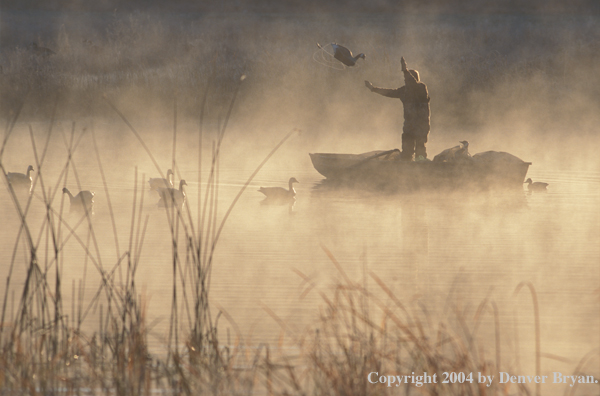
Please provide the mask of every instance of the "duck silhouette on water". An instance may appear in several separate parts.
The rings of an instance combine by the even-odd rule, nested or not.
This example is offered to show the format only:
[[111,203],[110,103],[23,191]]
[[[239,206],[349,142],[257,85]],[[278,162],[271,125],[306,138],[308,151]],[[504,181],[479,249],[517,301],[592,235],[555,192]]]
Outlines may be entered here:
[[88,213],[93,214],[93,210],[94,198],[95,193],[87,190],[81,191],[75,196],[71,193],[69,189],[65,187],[62,192],[67,194],[70,200],[70,212]]
[[150,178],[148,181],[151,190],[153,190],[160,194],[160,189],[174,188],[173,179],[173,171],[169,168],[166,175],[166,178]]
[[179,185],[179,189],[169,188],[159,188],[158,192],[161,198],[158,203],[158,207],[177,207],[180,211],[185,203],[186,194],[182,186],[187,186],[186,180],[181,179]]
[[32,182],[32,177],[31,172],[35,171],[32,165],[29,165],[25,174],[22,173],[12,172],[7,173],[7,180],[12,186],[15,190],[26,190],[31,194]]
[[528,178],[524,183],[528,183],[528,191],[533,192],[538,192],[547,191],[547,186],[549,185],[548,183],[540,182],[533,182],[531,178]]
[[261,192],[266,197],[263,203],[287,203],[295,201],[296,192],[293,186],[294,183],[299,183],[297,179],[291,176],[288,183],[289,188],[287,189],[280,187],[260,187],[257,191]]

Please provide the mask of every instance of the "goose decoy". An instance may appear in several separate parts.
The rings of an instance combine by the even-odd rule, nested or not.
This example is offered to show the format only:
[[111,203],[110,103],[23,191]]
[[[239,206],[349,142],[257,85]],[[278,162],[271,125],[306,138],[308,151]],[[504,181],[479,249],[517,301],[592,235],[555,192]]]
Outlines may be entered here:
[[26,174],[18,173],[11,172],[7,173],[7,179],[9,183],[13,186],[13,188],[23,189],[27,188],[31,193],[32,183],[32,179],[31,172],[34,171],[33,166],[29,165]]
[[47,57],[55,54],[56,53],[52,50],[48,48],[44,47],[40,47],[36,42],[32,42],[32,43],[29,47],[29,49],[34,55],[43,57]]
[[[347,48],[339,44],[335,43],[331,43],[332,48],[334,53],[333,52],[333,57],[345,65],[350,67],[354,66],[359,58],[365,59],[367,57],[363,53],[353,56],[352,52]],[[322,49],[321,45],[317,43],[318,47]]]
[[95,193],[90,191],[80,191],[77,195],[73,196],[71,192],[65,187],[61,192],[68,194],[70,201],[70,211],[73,212],[77,211],[84,212],[92,212],[94,201],[94,197]]
[[531,191],[546,191],[547,186],[549,185],[548,183],[540,182],[533,182],[531,178],[528,178],[524,183],[528,183],[528,190]]
[[258,191],[262,193],[270,200],[290,200],[294,198],[297,193],[293,187],[293,183],[300,183],[293,177],[289,179],[289,189],[287,190],[281,187],[260,187]]
[[148,181],[151,190],[154,190],[158,192],[161,189],[165,189],[172,188],[174,187],[173,182],[173,171],[169,168],[166,175],[167,178],[150,178]]
[[171,207],[175,206],[179,209],[182,209],[183,205],[185,202],[186,195],[183,189],[183,185],[187,185],[186,181],[182,179],[179,184],[179,189],[169,188],[159,188],[158,192],[161,198],[158,204],[159,207]]
[[461,147],[457,150],[455,154],[454,153],[455,158],[466,158],[471,157],[471,156],[468,151],[468,147],[469,145],[468,141],[462,141],[458,142],[461,143]]
[[459,141],[460,145],[444,150],[440,153],[434,157],[433,162],[450,162],[459,159],[469,158],[471,157],[468,151],[468,145],[469,145],[468,141]]

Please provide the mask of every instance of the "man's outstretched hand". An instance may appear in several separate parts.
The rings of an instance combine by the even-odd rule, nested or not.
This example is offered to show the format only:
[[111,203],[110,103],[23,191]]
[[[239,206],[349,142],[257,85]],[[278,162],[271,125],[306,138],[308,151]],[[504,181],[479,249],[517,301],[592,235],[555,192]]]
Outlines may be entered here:
[[373,89],[374,88],[372,83],[366,80],[364,82],[366,87],[370,90],[372,91]]
[[407,71],[407,65],[405,60],[404,57],[401,57],[401,63],[402,71]]

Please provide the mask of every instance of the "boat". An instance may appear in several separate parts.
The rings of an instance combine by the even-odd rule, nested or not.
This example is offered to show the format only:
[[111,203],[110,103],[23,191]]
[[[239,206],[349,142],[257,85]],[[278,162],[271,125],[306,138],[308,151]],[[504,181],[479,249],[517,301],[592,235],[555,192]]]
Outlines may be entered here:
[[517,187],[521,189],[531,162],[526,162],[507,152],[488,151],[450,161],[432,161],[428,160],[412,161],[401,161],[399,149],[373,151],[359,154],[309,153],[310,157],[315,169],[329,180],[347,183],[353,186],[365,186],[392,189],[402,189],[476,187],[484,189],[495,188]]

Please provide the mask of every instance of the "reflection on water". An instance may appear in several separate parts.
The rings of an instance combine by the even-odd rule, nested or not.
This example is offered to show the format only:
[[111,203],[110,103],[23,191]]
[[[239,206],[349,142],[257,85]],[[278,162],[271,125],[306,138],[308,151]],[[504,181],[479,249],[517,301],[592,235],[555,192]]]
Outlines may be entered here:
[[[598,345],[599,307],[600,213],[599,209],[600,175],[550,172],[541,176],[550,183],[547,194],[528,194],[526,190],[485,192],[460,191],[437,194],[430,191],[390,193],[353,189],[323,180],[311,168],[293,171],[302,180],[295,199],[273,203],[255,191],[262,184],[277,185],[288,178],[278,172],[261,172],[233,209],[217,246],[211,278],[211,302],[229,313],[248,341],[278,343],[283,329],[263,310],[266,305],[292,328],[301,331],[311,327],[322,303],[319,291],[326,291],[342,276],[320,246],[325,246],[341,264],[345,275],[376,289],[368,271],[376,273],[402,301],[423,301],[432,317],[443,317],[448,310],[471,312],[486,298],[495,301],[500,310],[505,345],[514,346],[513,315],[517,306],[522,366],[533,367],[532,313],[531,299],[522,292],[517,298],[512,296],[519,282],[530,281],[537,291],[542,328],[541,341],[544,354],[560,356],[562,360],[547,358],[543,363],[544,370],[571,371],[578,359]],[[99,179],[80,187],[96,191],[92,232],[86,216],[66,215],[59,235],[65,254],[58,264],[64,273],[63,285],[74,285],[72,293],[81,293],[87,303],[95,297],[101,283],[99,269],[110,272],[119,283],[124,282],[122,269],[114,267],[125,251],[140,251],[137,281],[149,301],[154,345],[160,346],[167,332],[171,306],[172,264],[173,245],[165,211],[157,207],[158,196],[150,191],[133,190],[132,179],[124,180],[120,169],[107,169],[107,179],[112,181],[108,196]],[[18,217],[5,191],[0,196],[0,213],[4,226],[0,228],[0,250],[4,263],[1,276],[6,279],[18,231]],[[216,209],[219,220],[245,181],[246,174],[222,164]],[[38,189],[26,214],[35,241],[50,237],[41,230],[46,217]],[[193,223],[198,216],[198,174],[186,168],[187,197]],[[24,242],[19,243],[10,287],[17,291],[25,276],[27,253]],[[143,236],[132,224],[132,211],[148,216]],[[55,196],[54,209],[68,213],[68,203],[61,194]],[[132,205],[134,195],[144,195],[142,204]],[[65,306],[71,306],[71,293],[64,293]],[[79,173],[95,174],[92,168],[82,167]],[[223,320],[219,325],[224,329],[234,327]]]

